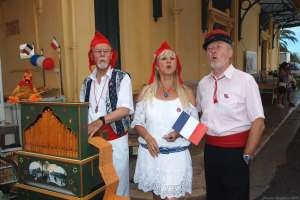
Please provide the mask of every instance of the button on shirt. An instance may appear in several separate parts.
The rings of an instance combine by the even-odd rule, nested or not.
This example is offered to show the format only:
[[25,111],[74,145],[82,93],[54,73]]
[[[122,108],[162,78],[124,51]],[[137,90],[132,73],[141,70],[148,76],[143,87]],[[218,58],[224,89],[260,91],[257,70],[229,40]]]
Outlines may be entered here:
[[257,83],[251,75],[237,69],[232,65],[230,65],[221,77],[223,78],[217,79],[217,87],[216,94],[217,102],[214,103],[215,80],[212,73],[206,76],[199,82],[197,90],[197,108],[200,113],[202,111],[201,122],[207,125],[209,129],[207,134],[215,136],[225,136],[245,131],[250,129],[253,121],[258,118],[265,118],[260,95]]
[[[90,123],[98,119],[100,118],[98,117],[105,116],[107,113],[106,108],[106,104],[105,102],[108,95],[109,95],[108,90],[108,85],[112,75],[112,70],[114,69],[109,68],[104,76],[101,77],[101,79],[100,84],[97,80],[96,77],[97,71],[97,67],[89,76],[92,80],[92,82],[90,90],[88,119],[88,123]],[[126,74],[123,78],[120,85],[120,91],[119,89],[118,95],[117,108],[124,107],[129,109],[130,110],[129,114],[133,114],[134,110],[133,106],[132,87],[131,81],[130,77]],[[96,107],[98,102],[98,112],[95,112]]]

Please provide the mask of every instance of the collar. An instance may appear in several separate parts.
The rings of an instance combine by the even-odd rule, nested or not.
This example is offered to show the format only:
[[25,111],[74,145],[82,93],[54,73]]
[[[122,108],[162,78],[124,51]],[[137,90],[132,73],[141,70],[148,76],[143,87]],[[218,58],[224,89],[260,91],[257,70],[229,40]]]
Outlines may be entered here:
[[[229,79],[231,79],[235,70],[234,66],[231,64],[229,66],[218,79],[222,78],[220,77],[225,77]],[[213,80],[214,78],[213,71],[212,73],[211,71],[210,76]]]
[[226,69],[224,73],[225,77],[229,78],[230,79],[231,79],[235,70],[234,66],[231,64],[230,65],[227,69]]
[[[96,80],[96,76],[98,68],[96,67],[90,75],[89,77],[93,80]],[[113,70],[110,65],[105,75],[106,77],[110,79],[112,75],[112,70]]]

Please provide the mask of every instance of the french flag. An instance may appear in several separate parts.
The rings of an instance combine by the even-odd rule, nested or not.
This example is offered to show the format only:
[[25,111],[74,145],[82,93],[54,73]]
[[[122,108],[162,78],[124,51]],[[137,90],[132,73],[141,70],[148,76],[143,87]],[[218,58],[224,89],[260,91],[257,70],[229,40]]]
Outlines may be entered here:
[[196,145],[198,145],[201,140],[208,130],[208,129],[205,125],[201,123],[196,119],[191,116],[185,112],[183,111],[178,118],[174,124],[172,128],[178,133],[182,136],[187,139],[191,142]]
[[58,50],[60,47],[60,46],[55,37],[54,36],[51,42],[51,46],[54,50]]
[[26,45],[22,51],[22,53],[25,53],[26,55],[30,55],[32,50],[33,50],[33,48],[30,44],[26,44]]

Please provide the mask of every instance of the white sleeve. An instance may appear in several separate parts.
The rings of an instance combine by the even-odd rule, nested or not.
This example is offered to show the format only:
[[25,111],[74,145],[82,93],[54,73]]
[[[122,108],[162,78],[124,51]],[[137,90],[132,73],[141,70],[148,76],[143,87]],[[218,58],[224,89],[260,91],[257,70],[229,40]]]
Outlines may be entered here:
[[85,89],[86,91],[85,83],[83,83],[81,87],[80,94],[80,102],[84,102],[85,100],[85,91],[86,93]]
[[199,83],[197,88],[196,95],[196,107],[198,111],[198,112],[202,112],[201,103],[201,98],[200,89],[201,91],[200,87],[200,83]]
[[186,112],[191,116],[198,120],[199,122],[199,117],[197,108],[191,104],[189,106],[185,111]]
[[133,128],[137,125],[138,125],[142,126],[146,128],[146,117],[145,112],[146,108],[145,107],[145,102],[143,101],[139,101],[141,102],[136,103],[136,106],[133,120],[131,124],[132,129]]
[[118,95],[117,108],[124,107],[128,108],[130,110],[129,114],[133,114],[134,112],[133,102],[132,87],[131,80],[127,74],[126,74],[122,80],[120,85],[120,89]]
[[253,122],[255,119],[260,118],[265,118],[260,94],[258,86],[255,80],[252,77],[247,80],[246,90],[246,101],[247,113],[250,120],[251,121]]

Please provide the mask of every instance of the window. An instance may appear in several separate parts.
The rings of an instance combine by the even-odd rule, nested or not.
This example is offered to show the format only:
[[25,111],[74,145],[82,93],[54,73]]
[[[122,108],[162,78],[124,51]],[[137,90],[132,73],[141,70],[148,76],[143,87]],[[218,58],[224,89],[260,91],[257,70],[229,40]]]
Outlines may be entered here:
[[100,32],[108,38],[113,48],[117,50],[118,52],[118,57],[117,61],[116,68],[120,68],[121,63],[120,42],[119,20],[119,1],[117,0],[94,0],[95,20],[95,29]]
[[226,10],[231,10],[231,0],[221,0],[223,1],[217,0],[212,0],[212,7],[217,9],[223,12],[226,12]]

